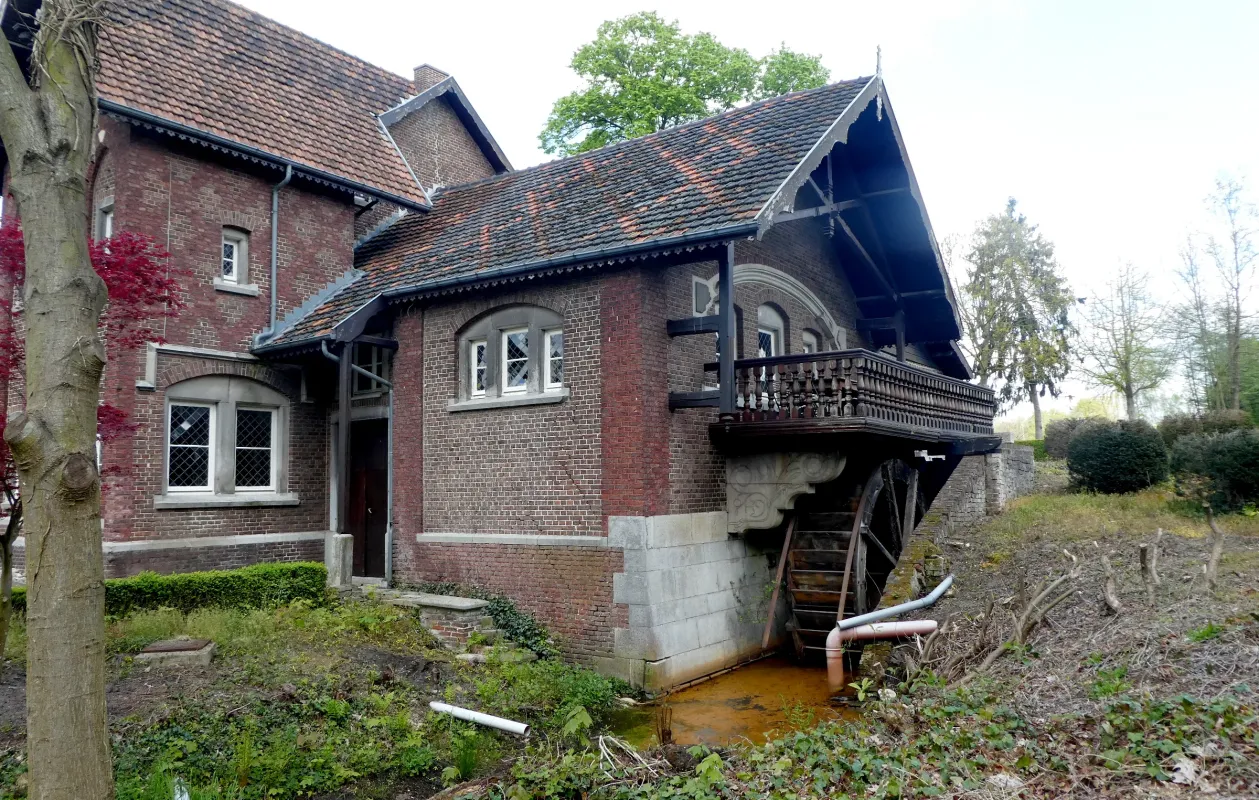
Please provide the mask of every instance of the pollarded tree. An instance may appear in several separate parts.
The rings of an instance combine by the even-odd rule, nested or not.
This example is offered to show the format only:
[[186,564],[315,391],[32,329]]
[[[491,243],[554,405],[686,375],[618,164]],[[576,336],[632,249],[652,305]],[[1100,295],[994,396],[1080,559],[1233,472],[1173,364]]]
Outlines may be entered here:
[[35,33],[30,50],[22,49],[22,60],[8,39],[0,40],[0,137],[10,170],[10,188],[22,218],[26,274],[23,286],[26,405],[7,419],[4,436],[20,475],[27,559],[27,709],[28,795],[35,800],[76,800],[114,797],[105,700],[104,593],[99,476],[96,465],[96,418],[105,353],[99,325],[107,300],[106,284],[92,267],[87,220],[87,179],[96,128],[97,36],[105,0],[43,0],[36,20],[26,21]]
[[1053,246],[1017,209],[1017,202],[1011,197],[1003,214],[992,215],[979,224],[972,237],[966,259],[969,263],[966,280],[961,287],[964,322],[968,322],[967,336],[981,382],[997,381],[1000,400],[1007,407],[1027,399],[1033,406],[1036,438],[1043,438],[1043,419],[1039,400],[1046,393],[1057,397],[1059,383],[1068,375],[1074,329],[1069,313],[1075,299],[1058,269]]
[[647,134],[733,108],[740,103],[824,85],[830,76],[818,57],[795,53],[784,46],[760,61],[741,48],[728,48],[708,33],[684,34],[676,21],[670,22],[649,11],[601,23],[595,40],[579,48],[571,62],[572,69],[586,81],[584,87],[556,101],[540,138],[544,152],[569,156]]
[[[93,269],[105,282],[109,299],[102,321],[106,352],[113,355],[139,347],[147,342],[162,340],[153,326],[158,320],[175,317],[185,306],[178,279],[189,274],[168,264],[168,254],[149,236],[123,231],[109,239],[91,242],[89,249]],[[0,434],[9,415],[9,385],[24,367],[24,347],[12,301],[15,289],[22,287],[25,279],[25,257],[21,226],[14,220],[0,226],[0,407]],[[4,647],[11,615],[13,543],[22,530],[23,511],[17,469],[7,447],[0,441],[0,489],[10,513],[0,539],[0,653]],[[134,433],[135,427],[124,410],[103,402],[97,408],[97,434],[103,446]],[[129,463],[107,466],[103,476],[117,478],[128,473]]]
[[1127,418],[1133,420],[1139,418],[1139,401],[1143,395],[1161,385],[1171,372],[1173,357],[1160,341],[1165,327],[1162,305],[1155,303],[1148,293],[1148,276],[1130,264],[1125,264],[1109,284],[1105,293],[1090,300],[1086,307],[1087,328],[1078,345],[1082,372],[1098,387],[1116,392],[1124,398]]

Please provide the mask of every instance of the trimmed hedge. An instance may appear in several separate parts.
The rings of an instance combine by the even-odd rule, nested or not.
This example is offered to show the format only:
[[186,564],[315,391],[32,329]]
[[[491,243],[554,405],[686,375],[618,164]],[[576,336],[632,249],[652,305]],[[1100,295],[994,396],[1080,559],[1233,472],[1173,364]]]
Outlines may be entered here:
[[1028,446],[1033,448],[1033,456],[1035,461],[1047,461],[1049,457],[1045,447],[1045,443],[1043,439],[1032,439],[1026,440],[1015,441],[1014,444],[1019,445]]
[[[1259,430],[1251,428],[1219,434],[1192,434],[1181,436],[1172,448],[1171,469],[1180,493],[1210,502],[1213,508],[1220,511],[1238,511],[1252,504],[1259,504]],[[1199,478],[1208,479],[1205,486],[1200,485]],[[1197,494],[1204,489],[1206,497]]]
[[1068,449],[1070,440],[1075,431],[1083,422],[1098,418],[1090,417],[1070,417],[1049,422],[1045,427],[1044,440],[1044,449],[1048,458],[1062,460],[1068,458]]
[[1144,421],[1122,421],[1090,420],[1076,428],[1068,447],[1068,468],[1074,482],[1083,488],[1107,494],[1116,494],[1140,490],[1165,480],[1168,475],[1168,457],[1163,438],[1154,428]]
[[[174,608],[186,613],[199,608],[211,607],[249,609],[275,607],[301,598],[321,606],[327,602],[326,569],[321,563],[298,562],[294,563],[263,563],[237,569],[161,575],[154,572],[144,572],[132,577],[105,580],[105,611],[108,616],[120,617],[136,611],[163,608]],[[14,611],[24,612],[26,608],[26,587],[15,587],[12,594]]]
[[1250,416],[1246,411],[1236,410],[1212,410],[1201,416],[1190,414],[1173,414],[1165,416],[1158,425],[1158,429],[1170,449],[1180,437],[1195,434],[1209,434],[1226,433],[1234,430],[1254,428],[1254,424]]

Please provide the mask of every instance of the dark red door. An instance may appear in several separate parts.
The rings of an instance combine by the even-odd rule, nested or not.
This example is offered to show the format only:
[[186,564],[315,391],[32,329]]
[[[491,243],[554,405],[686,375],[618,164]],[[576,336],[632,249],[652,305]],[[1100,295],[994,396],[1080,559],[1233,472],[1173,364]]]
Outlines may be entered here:
[[388,457],[387,438],[388,426],[386,420],[367,420],[352,423],[351,429],[348,531],[354,538],[354,576],[385,578],[385,543],[387,523],[387,501]]

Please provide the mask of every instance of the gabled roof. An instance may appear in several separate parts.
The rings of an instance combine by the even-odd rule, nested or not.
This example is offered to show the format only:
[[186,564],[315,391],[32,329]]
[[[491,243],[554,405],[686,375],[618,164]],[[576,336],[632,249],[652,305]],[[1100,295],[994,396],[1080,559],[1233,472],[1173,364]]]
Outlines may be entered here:
[[110,22],[103,26],[99,50],[101,67],[97,83],[103,110],[126,115],[132,111],[140,121],[173,134],[204,133],[211,144],[239,145],[249,154],[295,165],[296,170],[316,179],[340,179],[346,186],[414,208],[427,208],[428,199],[375,116],[414,93],[410,81],[225,0],[120,0],[107,6]]
[[499,173],[511,171],[512,167],[506,156],[453,77],[448,76],[436,84],[379,115],[380,121],[388,128],[421,109],[429,103],[442,97],[446,98],[495,171]]
[[760,215],[770,199],[838,120],[872,101],[876,88],[873,78],[860,78],[817,89],[780,96],[692,123],[576,156],[441,191],[427,214],[406,216],[359,247],[355,266],[365,274],[258,350],[278,349],[329,336],[354,312],[374,301],[400,299],[464,283],[610,259],[638,252],[756,234]]

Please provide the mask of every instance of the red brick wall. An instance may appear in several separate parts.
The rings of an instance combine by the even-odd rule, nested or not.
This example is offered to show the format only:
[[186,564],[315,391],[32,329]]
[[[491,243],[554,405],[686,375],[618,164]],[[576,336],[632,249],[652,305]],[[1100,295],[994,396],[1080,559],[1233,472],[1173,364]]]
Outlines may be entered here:
[[[424,310],[422,343],[400,338],[399,360],[412,374],[395,373],[399,380],[412,381],[420,363],[404,351],[423,348],[423,528],[428,531],[564,535],[601,533],[602,527],[600,496],[600,408],[601,346],[599,338],[600,283],[592,280],[576,279],[518,291],[486,292],[475,298],[431,306]],[[559,404],[450,413],[446,406],[457,396],[458,333],[467,323],[493,307],[526,303],[551,309],[563,317],[565,336],[565,384],[571,395]]]
[[390,127],[390,133],[407,160],[416,176],[425,187],[459,185],[492,176],[495,172],[445,96],[430,101],[420,109],[408,115]]
[[478,586],[513,598],[519,606],[545,622],[566,654],[578,660],[612,654],[613,629],[628,627],[628,607],[612,603],[612,575],[623,570],[622,551],[579,547],[514,546],[495,544],[427,544],[417,548],[415,563],[421,568],[411,579],[459,582]]
[[420,576],[424,566],[416,562],[415,535],[424,531],[424,376],[424,315],[421,309],[411,309],[399,316],[394,322],[394,335],[400,346],[392,361],[392,379],[394,383],[394,445],[393,454],[394,488],[392,513],[393,531],[393,569],[397,576]]
[[[105,467],[134,466],[125,478],[111,481],[105,501],[106,539],[128,539],[322,530],[327,528],[327,419],[324,410],[299,402],[299,376],[256,365],[162,354],[160,358],[157,392],[138,392],[134,382],[143,375],[144,350],[110,354],[103,385],[104,399],[127,412],[139,428],[134,436],[105,447]],[[192,273],[182,280],[188,308],[160,328],[167,343],[247,353],[252,335],[268,326],[271,187],[282,175],[244,172],[244,162],[218,162],[166,146],[166,141],[136,134],[128,125],[103,118],[105,154],[93,190],[93,210],[108,194],[114,197],[115,230],[132,230],[152,236],[171,253],[171,264]],[[218,373],[256,378],[290,397],[289,489],[302,497],[297,508],[154,511],[153,497],[161,492],[164,463],[164,389],[180,379]],[[348,199],[322,195],[296,183],[281,190],[278,250],[280,282],[278,298],[279,318],[351,267],[355,208]],[[216,291],[211,282],[219,273],[223,226],[241,227],[250,233],[248,282],[258,285],[258,297]]]
[[662,439],[669,428],[666,318],[663,274],[658,270],[637,267],[608,274],[603,278],[599,320],[604,351],[602,381],[602,503],[604,515],[655,515],[668,513],[670,480],[668,451]]

